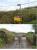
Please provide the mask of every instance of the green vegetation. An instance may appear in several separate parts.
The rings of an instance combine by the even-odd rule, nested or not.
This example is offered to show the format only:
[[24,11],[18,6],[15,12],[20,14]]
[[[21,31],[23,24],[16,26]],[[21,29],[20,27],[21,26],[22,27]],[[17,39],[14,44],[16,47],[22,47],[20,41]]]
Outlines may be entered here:
[[37,48],[36,46],[32,46],[32,48],[35,48],[33,49]]
[[8,40],[7,38],[8,41],[6,42],[11,43],[16,39],[14,39],[15,37],[14,33],[8,33],[7,36]]
[[8,31],[4,29],[1,29],[0,32],[0,48],[4,47],[4,45],[8,44],[13,43],[13,42],[15,39],[15,33],[13,32]]
[[28,32],[26,35],[26,37],[27,41],[31,43],[32,44],[32,48],[36,48],[36,37],[35,33],[31,32]]
[[36,37],[35,35],[36,40],[34,40],[35,44],[34,42],[35,45],[33,45],[33,49],[35,46],[37,49],[37,23],[35,24],[33,24],[33,28],[35,31],[35,33]]
[[1,49],[4,45],[4,39],[0,38],[0,47]]
[[33,43],[33,32],[29,32],[26,34],[26,38],[32,43]]
[[32,24],[36,23],[37,11],[37,7],[27,7],[29,8],[25,8],[20,10],[21,9],[18,10],[5,12],[0,12],[0,23],[13,23],[14,24],[18,22],[14,22],[14,16],[18,16],[17,15],[21,17],[22,15],[22,21],[17,23],[21,23],[28,24]]

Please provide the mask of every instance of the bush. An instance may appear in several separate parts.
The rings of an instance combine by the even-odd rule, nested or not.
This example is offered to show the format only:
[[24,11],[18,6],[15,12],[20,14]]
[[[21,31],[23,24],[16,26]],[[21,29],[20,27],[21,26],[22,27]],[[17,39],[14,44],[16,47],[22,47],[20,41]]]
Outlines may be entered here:
[[0,31],[0,38],[4,39],[5,44],[7,41],[7,35],[4,31]]
[[4,45],[4,39],[0,38],[0,47],[1,49]]
[[12,33],[8,33],[7,35],[8,39],[7,38],[8,41],[6,42],[10,43],[14,41],[15,37],[16,36]]
[[0,32],[0,47],[1,49],[4,45],[8,44],[13,43],[13,42],[15,38],[15,37],[14,33],[9,32],[6,34],[5,32],[1,31]]
[[30,33],[27,33],[26,37],[32,44],[33,42],[33,32],[28,32]]
[[28,41],[32,44],[32,48],[36,48],[36,37],[35,33],[31,32],[30,32],[26,34],[26,37]]

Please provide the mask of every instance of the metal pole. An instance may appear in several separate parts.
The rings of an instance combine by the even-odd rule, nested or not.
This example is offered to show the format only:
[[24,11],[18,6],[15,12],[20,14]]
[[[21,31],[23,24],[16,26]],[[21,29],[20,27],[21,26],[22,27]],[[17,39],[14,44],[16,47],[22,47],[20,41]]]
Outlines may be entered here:
[[21,10],[21,5],[22,4],[18,4],[16,5],[20,7]]
[[20,11],[21,9],[21,3],[20,5]]

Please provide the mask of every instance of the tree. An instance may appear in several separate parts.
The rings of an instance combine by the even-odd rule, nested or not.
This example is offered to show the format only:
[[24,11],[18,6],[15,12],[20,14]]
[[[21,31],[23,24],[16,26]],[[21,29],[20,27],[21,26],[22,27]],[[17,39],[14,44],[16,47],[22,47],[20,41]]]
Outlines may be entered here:
[[35,29],[35,34],[37,34],[37,24],[33,24],[33,29]]
[[35,31],[35,33],[33,35],[33,45],[36,46],[36,41],[37,29],[37,24],[33,24],[33,28]]
[[7,43],[7,36],[5,32],[4,31],[0,31],[0,38],[4,39],[5,43]]

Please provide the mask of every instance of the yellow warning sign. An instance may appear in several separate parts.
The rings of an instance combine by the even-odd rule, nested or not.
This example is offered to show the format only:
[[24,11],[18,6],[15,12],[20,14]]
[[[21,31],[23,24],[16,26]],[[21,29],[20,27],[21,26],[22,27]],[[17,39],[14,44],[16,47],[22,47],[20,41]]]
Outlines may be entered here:
[[22,18],[18,17],[14,17],[14,21],[18,22],[22,21]]

